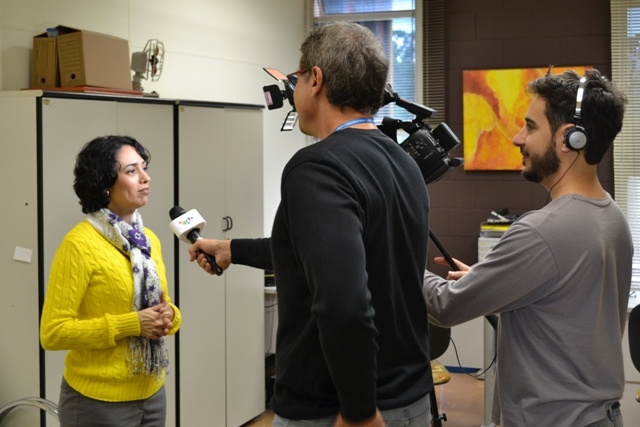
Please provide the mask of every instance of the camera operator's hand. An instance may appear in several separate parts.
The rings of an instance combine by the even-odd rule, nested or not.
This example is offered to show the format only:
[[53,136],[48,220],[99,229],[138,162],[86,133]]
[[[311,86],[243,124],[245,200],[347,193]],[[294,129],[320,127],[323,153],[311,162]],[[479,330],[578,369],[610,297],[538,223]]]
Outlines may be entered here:
[[[458,280],[468,272],[471,268],[471,267],[454,258],[452,258],[459,270],[457,271],[449,270],[446,279],[449,280]],[[435,263],[440,265],[451,266],[444,257],[435,257],[434,260]]]

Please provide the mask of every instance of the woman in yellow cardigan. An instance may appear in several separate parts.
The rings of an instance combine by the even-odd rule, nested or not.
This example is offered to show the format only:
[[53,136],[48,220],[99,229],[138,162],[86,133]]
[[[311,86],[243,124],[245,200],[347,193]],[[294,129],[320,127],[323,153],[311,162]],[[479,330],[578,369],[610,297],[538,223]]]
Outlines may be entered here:
[[174,334],[181,326],[181,314],[169,297],[159,238],[149,229],[144,227],[138,210],[148,202],[150,180],[147,169],[151,154],[133,138],[122,136],[108,136],[94,139],[85,145],[76,158],[74,188],[86,218],[69,231],[59,246],[53,259],[41,321],[40,340],[45,350],[69,350],[66,357],[59,404],[60,427],[91,426],[114,427],[165,426],[166,402],[164,378],[169,365],[165,336]]

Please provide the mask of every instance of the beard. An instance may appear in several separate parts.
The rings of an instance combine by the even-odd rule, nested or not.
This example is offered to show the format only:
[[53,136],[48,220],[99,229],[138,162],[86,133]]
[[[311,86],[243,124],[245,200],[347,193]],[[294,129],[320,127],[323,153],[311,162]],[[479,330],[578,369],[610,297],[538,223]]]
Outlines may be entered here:
[[[556,153],[554,141],[552,140],[547,149],[543,155],[536,155],[538,154],[529,155],[530,159],[530,165],[529,169],[523,169],[522,176],[527,180],[532,182],[539,183],[545,178],[557,172],[560,166],[560,160]],[[527,155],[527,153],[523,151],[523,155]]]

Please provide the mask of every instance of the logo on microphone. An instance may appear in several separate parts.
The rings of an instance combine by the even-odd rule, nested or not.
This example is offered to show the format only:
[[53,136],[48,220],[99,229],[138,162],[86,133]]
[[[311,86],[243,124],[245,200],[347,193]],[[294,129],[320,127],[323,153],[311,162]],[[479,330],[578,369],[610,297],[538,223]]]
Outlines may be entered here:
[[185,218],[177,222],[181,225],[190,225],[191,223],[194,219],[195,218],[191,216],[186,218]]
[[204,229],[206,222],[198,212],[194,209],[187,212],[178,205],[170,210],[170,216],[172,220],[169,225],[171,229],[178,238],[183,241],[189,243],[189,239],[188,235],[191,231],[196,230],[200,232]]

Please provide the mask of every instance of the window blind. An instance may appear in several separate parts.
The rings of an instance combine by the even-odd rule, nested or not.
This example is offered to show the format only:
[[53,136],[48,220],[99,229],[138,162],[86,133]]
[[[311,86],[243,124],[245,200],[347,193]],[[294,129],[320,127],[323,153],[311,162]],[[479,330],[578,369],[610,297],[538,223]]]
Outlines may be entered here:
[[633,237],[635,250],[633,262],[633,270],[632,289],[640,292],[640,104],[640,0],[611,0],[611,27],[612,79],[618,87],[627,95],[628,99],[623,126],[613,145],[614,177],[614,183],[615,199],[627,216]]
[[424,0],[424,5],[422,10],[423,18],[422,17],[424,39],[422,56],[423,60],[423,69],[422,73],[423,85],[423,104],[434,109],[438,112],[435,118],[427,120],[430,126],[434,128],[438,125],[446,120],[445,102],[446,98],[445,63],[445,0]]

